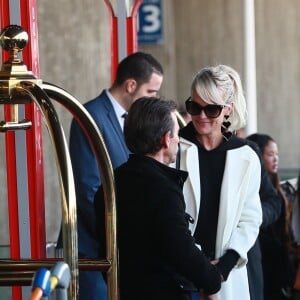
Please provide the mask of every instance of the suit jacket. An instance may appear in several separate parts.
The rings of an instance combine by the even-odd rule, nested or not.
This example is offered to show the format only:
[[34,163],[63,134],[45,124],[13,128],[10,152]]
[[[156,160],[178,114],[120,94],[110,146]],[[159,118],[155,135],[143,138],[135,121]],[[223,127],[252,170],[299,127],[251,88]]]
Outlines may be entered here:
[[[131,155],[126,163],[115,170],[115,178],[117,201],[117,228],[119,252],[120,284],[120,291],[121,299],[140,300],[181,299],[185,289],[190,287],[189,281],[193,282],[198,288],[203,288],[209,293],[216,293],[220,288],[220,275],[215,266],[210,263],[195,244],[188,227],[188,222],[185,212],[185,204],[183,198],[182,187],[188,173],[171,168],[147,156]],[[103,207],[103,192],[100,188],[95,198],[95,204],[97,224],[101,224]],[[100,239],[104,234],[98,234]]]
[[[257,237],[262,219],[262,214],[259,195],[259,191],[261,170],[260,160],[256,152],[247,145],[227,151],[225,168],[222,182],[216,240],[216,258],[220,258],[228,249],[233,249],[239,254],[240,258],[236,266],[230,273],[227,281],[222,284],[221,293],[221,299],[241,299],[245,300],[249,299],[249,290],[246,266],[247,260],[247,253],[254,243]],[[180,142],[181,159],[180,157],[180,169],[185,170],[189,172],[189,176],[184,186],[184,194],[186,205],[186,211],[196,221],[190,225],[190,230],[194,233],[197,223],[198,215],[200,207],[201,195],[200,178],[201,170],[199,170],[198,157],[198,150],[195,144],[181,137]]]
[[[78,233],[78,247],[80,255],[92,258],[97,257],[99,250],[99,246],[95,236],[95,219],[93,206],[94,196],[100,185],[101,181],[97,160],[79,124],[74,119],[71,124],[70,139],[70,152],[75,182],[77,201]],[[123,133],[110,100],[104,90],[98,97],[88,102],[84,105],[93,118],[99,128],[102,135],[112,163],[113,168],[117,167],[128,160],[129,151],[125,143]]]

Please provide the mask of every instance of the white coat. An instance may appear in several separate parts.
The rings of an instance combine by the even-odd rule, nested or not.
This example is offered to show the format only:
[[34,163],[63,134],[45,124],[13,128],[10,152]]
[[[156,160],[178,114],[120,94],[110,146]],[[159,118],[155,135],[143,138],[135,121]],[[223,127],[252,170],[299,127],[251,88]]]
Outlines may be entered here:
[[[262,219],[262,213],[259,195],[260,180],[261,174],[261,165],[258,156],[252,148],[247,145],[227,151],[225,168],[222,182],[220,199],[219,214],[216,239],[216,259],[221,257],[228,249],[234,249],[240,256],[238,263],[230,273],[226,282],[222,282],[221,295],[221,300],[237,300],[241,299],[245,300],[250,299],[246,266],[247,260],[247,253],[254,243],[257,237]],[[198,149],[194,144],[180,137],[180,169],[185,170],[189,172],[189,176],[184,186],[184,193],[186,205],[186,210],[196,222],[189,226],[193,235],[196,227],[201,198],[200,173],[198,159]]]

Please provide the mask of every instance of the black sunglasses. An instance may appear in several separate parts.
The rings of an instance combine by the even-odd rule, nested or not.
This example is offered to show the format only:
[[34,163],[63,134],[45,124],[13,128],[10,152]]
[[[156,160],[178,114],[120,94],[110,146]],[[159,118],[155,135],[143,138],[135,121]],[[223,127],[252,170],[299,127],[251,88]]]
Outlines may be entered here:
[[223,105],[210,105],[202,106],[196,102],[191,99],[191,97],[189,97],[185,102],[187,112],[192,116],[199,115],[201,112],[203,110],[205,114],[208,118],[216,118],[220,116],[221,112],[225,106]]

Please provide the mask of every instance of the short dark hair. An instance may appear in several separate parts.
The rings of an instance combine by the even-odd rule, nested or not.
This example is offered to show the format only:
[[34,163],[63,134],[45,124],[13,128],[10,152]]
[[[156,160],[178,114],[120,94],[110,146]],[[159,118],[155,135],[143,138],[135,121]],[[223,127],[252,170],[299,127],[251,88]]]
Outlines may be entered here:
[[265,148],[268,144],[271,141],[275,142],[273,138],[269,135],[267,134],[255,133],[250,135],[245,139],[252,141],[256,143],[260,149],[261,153],[263,153]]
[[119,64],[117,70],[116,78],[114,84],[119,85],[123,84],[127,79],[131,78],[135,80],[139,85],[143,84],[149,81],[153,73],[160,74],[162,77],[163,73],[163,69],[160,63],[150,54],[142,52],[136,52],[124,58]]
[[124,129],[125,140],[130,152],[138,154],[153,154],[157,152],[162,148],[161,139],[163,135],[170,131],[173,136],[174,132],[174,122],[170,113],[176,110],[176,103],[172,100],[163,100],[158,97],[143,97],[136,100],[131,107],[125,122]]

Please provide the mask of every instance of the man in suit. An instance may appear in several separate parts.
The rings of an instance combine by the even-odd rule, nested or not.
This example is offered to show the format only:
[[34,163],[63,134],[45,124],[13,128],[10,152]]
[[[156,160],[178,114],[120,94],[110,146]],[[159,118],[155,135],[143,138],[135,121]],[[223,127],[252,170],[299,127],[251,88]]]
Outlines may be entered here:
[[[97,97],[84,105],[95,121],[101,132],[114,169],[128,160],[129,151],[124,140],[123,132],[124,116],[127,112],[134,101],[143,96],[155,96],[160,88],[163,78],[163,69],[161,65],[152,55],[140,52],[136,52],[123,59],[118,65],[116,78],[113,84],[110,88],[105,90]],[[79,124],[74,119],[71,124],[70,139],[70,152],[74,175],[77,201],[78,225],[78,244],[79,258],[96,258],[98,254],[99,246],[95,237],[95,228],[93,206],[94,196],[101,183],[100,175],[96,158]],[[106,285],[103,279],[101,272],[93,272],[79,271],[79,299],[99,300],[106,299]]]
[[[124,132],[126,144],[131,152],[128,161],[115,170],[115,175],[117,214],[117,230],[119,251],[120,289],[120,300],[186,300],[191,299],[191,290],[196,288],[201,289],[208,295],[206,299],[218,299],[218,292],[221,287],[221,275],[216,266],[210,263],[201,250],[197,247],[189,229],[182,189],[188,173],[167,165],[175,161],[177,153],[179,140],[178,132],[179,127],[175,112],[176,106],[175,102],[171,100],[162,100],[156,97],[143,97],[134,103],[130,109],[125,124]],[[100,225],[103,218],[103,191],[101,187],[95,197],[96,224]],[[105,237],[100,231],[101,226],[97,226],[98,238]]]

